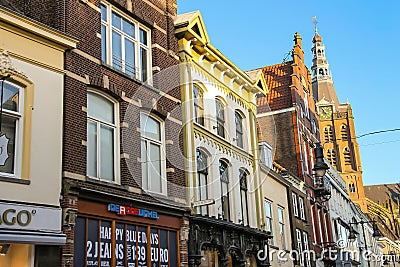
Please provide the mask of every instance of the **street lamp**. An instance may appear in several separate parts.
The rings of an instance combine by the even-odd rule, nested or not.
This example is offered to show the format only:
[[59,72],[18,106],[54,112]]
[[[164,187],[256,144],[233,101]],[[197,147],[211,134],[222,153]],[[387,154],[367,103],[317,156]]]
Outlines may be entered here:
[[328,169],[329,169],[329,167],[324,161],[323,148],[320,143],[316,143],[316,146],[314,150],[316,159],[316,163],[314,166],[313,171],[315,171],[315,175],[318,177],[323,177]]
[[[377,226],[376,221],[364,221],[362,220],[358,222],[351,222],[349,223],[350,227],[350,232],[348,237],[349,241],[354,242],[356,239],[356,232],[351,225],[354,224],[356,225],[361,224],[364,243],[364,250],[366,251],[368,250],[365,233],[364,224],[368,223],[372,223],[373,228],[373,232],[372,236],[375,238],[383,237]],[[370,267],[370,265],[369,256],[367,259],[368,267]]]

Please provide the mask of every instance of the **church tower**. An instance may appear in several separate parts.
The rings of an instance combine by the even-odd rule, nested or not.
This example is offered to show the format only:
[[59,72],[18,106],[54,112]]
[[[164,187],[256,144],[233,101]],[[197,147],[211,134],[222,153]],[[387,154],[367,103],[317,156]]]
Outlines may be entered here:
[[314,96],[317,102],[316,104],[318,114],[321,140],[324,150],[325,157],[330,162],[346,181],[349,195],[352,200],[359,205],[362,211],[367,213],[367,208],[362,177],[362,166],[360,156],[359,147],[356,138],[356,133],[354,123],[354,119],[350,103],[339,103],[334,86],[334,84],[328,62],[326,58],[325,47],[322,42],[322,38],[318,33],[317,27],[315,25],[315,34],[312,41],[313,42],[312,51],[313,58],[312,65],[312,87]]

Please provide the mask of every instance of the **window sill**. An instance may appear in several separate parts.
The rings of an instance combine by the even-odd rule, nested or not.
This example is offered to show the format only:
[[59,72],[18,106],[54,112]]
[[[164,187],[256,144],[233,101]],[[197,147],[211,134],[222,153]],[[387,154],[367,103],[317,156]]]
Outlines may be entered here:
[[124,185],[121,185],[112,181],[102,180],[86,176],[86,181],[90,183],[101,185],[118,189],[122,189],[128,191],[128,187]]
[[5,182],[21,184],[30,185],[31,183],[31,181],[29,180],[27,180],[19,178],[14,178],[2,176],[0,176],[0,182]]

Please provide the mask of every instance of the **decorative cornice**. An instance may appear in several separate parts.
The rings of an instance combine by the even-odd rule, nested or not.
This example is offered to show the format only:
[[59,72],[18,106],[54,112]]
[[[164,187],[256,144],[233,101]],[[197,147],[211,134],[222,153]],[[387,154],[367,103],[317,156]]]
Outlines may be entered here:
[[12,64],[11,59],[9,55],[8,51],[4,50],[0,50],[0,75],[5,76],[10,74],[11,75],[17,75],[22,77],[26,79],[28,79],[28,77],[22,72],[16,69]]

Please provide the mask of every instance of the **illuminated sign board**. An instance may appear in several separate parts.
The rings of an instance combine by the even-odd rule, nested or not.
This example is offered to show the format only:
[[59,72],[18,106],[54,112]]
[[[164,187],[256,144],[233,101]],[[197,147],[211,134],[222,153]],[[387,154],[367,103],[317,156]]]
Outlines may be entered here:
[[124,206],[116,204],[109,204],[108,207],[108,211],[111,212],[117,213],[119,215],[124,216],[129,215],[154,219],[159,219],[158,214],[156,211],[152,211],[144,209],[134,208],[135,207]]

